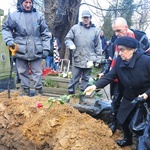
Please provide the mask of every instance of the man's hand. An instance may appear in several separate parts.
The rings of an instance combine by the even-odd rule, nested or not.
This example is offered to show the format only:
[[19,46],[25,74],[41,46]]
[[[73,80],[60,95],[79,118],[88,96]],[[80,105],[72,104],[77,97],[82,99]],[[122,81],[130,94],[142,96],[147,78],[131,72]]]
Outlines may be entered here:
[[84,91],[84,92],[86,96],[90,96],[96,89],[96,86],[94,85],[90,86],[88,86]]
[[43,50],[43,53],[42,58],[44,59],[49,55],[49,51],[47,50]]
[[12,47],[13,50],[15,47],[15,43],[13,41],[9,41],[5,44],[8,44],[6,45]]
[[102,73],[101,73],[97,76],[100,78],[101,78],[105,75]]
[[75,50],[76,48],[76,46],[74,45],[70,45],[69,49],[71,50]]

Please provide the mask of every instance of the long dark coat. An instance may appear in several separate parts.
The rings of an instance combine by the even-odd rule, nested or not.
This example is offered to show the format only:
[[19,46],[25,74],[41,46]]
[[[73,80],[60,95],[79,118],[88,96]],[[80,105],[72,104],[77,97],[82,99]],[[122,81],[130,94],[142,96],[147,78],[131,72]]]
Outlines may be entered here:
[[102,78],[95,83],[96,87],[98,88],[102,88],[106,86],[108,84],[112,82],[115,78],[119,78],[119,80],[123,86],[124,91],[123,92],[123,97],[118,113],[117,118],[122,125],[127,118],[130,113],[135,107],[135,105],[131,104],[131,101],[136,97],[141,94],[145,93],[149,96],[148,101],[150,101],[150,56],[145,55],[143,52],[137,51],[136,51],[133,56],[129,62],[123,61],[120,56],[117,59],[116,65],[115,65],[113,69]]

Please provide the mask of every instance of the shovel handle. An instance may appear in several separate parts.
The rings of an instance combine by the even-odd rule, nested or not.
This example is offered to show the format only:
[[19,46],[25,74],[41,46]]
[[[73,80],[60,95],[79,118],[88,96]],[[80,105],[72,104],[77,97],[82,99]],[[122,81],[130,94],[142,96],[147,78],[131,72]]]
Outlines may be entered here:
[[15,45],[14,50],[10,45],[9,48],[10,52],[11,51],[12,56],[15,56],[16,52],[18,49],[18,45],[17,44],[13,44]]

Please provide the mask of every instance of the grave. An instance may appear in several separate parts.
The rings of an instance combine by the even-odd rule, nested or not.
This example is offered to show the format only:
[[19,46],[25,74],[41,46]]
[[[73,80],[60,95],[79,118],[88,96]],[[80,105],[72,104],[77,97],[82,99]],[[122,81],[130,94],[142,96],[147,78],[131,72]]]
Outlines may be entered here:
[[[10,55],[8,47],[6,46],[2,38],[2,35],[0,35],[0,92],[1,92],[7,89],[8,88],[8,84],[10,72]],[[15,73],[12,73],[12,75],[10,85],[10,89],[14,89],[16,86],[16,82],[15,77],[16,77]]]

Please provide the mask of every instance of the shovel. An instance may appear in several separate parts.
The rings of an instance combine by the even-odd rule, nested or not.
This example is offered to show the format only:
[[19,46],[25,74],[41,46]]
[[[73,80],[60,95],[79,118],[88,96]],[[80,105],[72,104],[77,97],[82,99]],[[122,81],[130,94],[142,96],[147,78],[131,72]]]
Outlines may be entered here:
[[11,53],[11,65],[9,77],[8,84],[8,98],[10,98],[10,87],[12,74],[13,69],[13,65],[14,57],[16,53],[16,52],[18,49],[18,47],[16,43],[14,48],[10,47],[9,48],[9,49]]
[[72,52],[72,76],[73,88],[73,93],[75,93],[75,89],[74,80],[74,53],[75,49],[73,49]]

